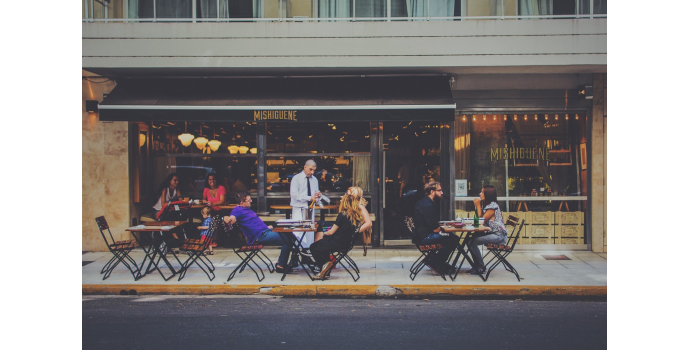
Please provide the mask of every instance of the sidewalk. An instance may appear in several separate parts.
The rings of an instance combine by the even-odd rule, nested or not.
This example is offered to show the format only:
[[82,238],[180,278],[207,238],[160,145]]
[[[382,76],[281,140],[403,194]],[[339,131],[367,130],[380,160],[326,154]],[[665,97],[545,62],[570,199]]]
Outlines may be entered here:
[[[216,267],[216,278],[212,281],[196,266],[190,268],[182,281],[177,281],[177,275],[166,283],[156,271],[135,282],[125,266],[118,266],[104,282],[99,271],[112,255],[108,252],[87,252],[82,255],[82,294],[119,294],[123,291],[134,291],[138,294],[222,294],[341,297],[452,297],[475,298],[508,297],[586,297],[605,298],[607,291],[607,265],[606,254],[578,251],[550,251],[521,249],[512,253],[508,259],[524,279],[518,282],[515,276],[499,265],[492,273],[486,283],[478,276],[463,273],[470,268],[466,262],[455,281],[445,280],[425,267],[412,282],[409,276],[409,268],[419,255],[415,248],[388,249],[370,249],[364,258],[361,247],[353,249],[350,255],[360,268],[360,279],[355,283],[348,273],[340,266],[332,272],[329,281],[310,281],[300,266],[280,282],[282,274],[270,273],[264,268],[265,278],[261,283],[250,269],[238,274],[229,282],[225,282],[230,273],[241,260],[229,249],[216,249],[214,256],[209,256]],[[279,253],[278,248],[263,248],[267,256],[275,263]],[[144,254],[138,247],[131,255],[138,263],[143,259]],[[563,255],[571,260],[547,260],[544,256]]]

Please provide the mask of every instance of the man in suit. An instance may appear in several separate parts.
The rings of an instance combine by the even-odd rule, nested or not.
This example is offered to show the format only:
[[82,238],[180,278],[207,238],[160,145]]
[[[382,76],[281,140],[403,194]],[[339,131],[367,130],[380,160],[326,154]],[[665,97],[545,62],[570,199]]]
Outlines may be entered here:
[[453,272],[454,268],[446,262],[453,251],[457,246],[459,242],[459,237],[452,235],[441,235],[438,222],[440,217],[436,204],[442,197],[443,193],[441,184],[432,180],[424,186],[424,197],[417,202],[415,206],[413,217],[416,238],[421,245],[440,244],[444,247],[438,253],[431,257],[430,262],[431,267],[440,273],[447,274]]

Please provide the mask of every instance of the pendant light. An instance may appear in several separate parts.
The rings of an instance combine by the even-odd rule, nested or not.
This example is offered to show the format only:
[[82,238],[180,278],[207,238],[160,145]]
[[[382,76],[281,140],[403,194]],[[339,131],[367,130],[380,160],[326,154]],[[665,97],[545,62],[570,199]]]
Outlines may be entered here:
[[203,150],[208,142],[208,139],[202,136],[201,135],[203,135],[203,124],[200,126],[200,136],[194,139],[194,142],[199,150]]
[[186,147],[190,146],[191,143],[194,138],[194,135],[187,133],[187,122],[185,122],[185,133],[179,135],[178,138],[184,147]]
[[249,149],[247,146],[240,146],[239,148],[239,152],[242,154],[246,154]]
[[211,149],[214,152],[218,150],[221,144],[221,142],[215,139],[216,135],[215,134],[215,128],[214,130],[214,139],[210,141],[208,141],[208,145]]
[[231,154],[237,154],[238,152],[239,147],[235,145],[230,145],[232,146],[228,146],[228,150],[230,153]]

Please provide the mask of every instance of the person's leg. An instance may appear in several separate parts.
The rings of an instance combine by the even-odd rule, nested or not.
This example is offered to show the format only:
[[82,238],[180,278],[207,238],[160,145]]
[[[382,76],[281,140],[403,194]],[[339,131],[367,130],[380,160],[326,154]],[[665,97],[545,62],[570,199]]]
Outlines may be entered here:
[[257,241],[258,244],[266,245],[270,245],[281,246],[281,250],[278,261],[277,265],[283,268],[287,267],[288,256],[289,256],[291,246],[283,240],[279,233],[269,230],[261,234]]
[[309,248],[312,254],[312,258],[315,260],[316,266],[320,267],[324,265],[328,261],[329,255],[328,247],[324,245],[325,240],[323,239],[313,243]]
[[475,267],[479,267],[484,268],[484,263],[483,258],[478,246],[487,244],[492,243],[499,244],[504,242],[503,236],[495,234],[487,234],[489,235],[484,235],[473,238],[469,245],[469,249],[475,264]]
[[[442,242],[443,236],[437,233],[430,234],[421,241],[421,245],[438,244],[442,244],[445,250],[446,246]],[[440,251],[436,252],[431,254],[434,254],[430,256],[430,263],[434,269],[440,269],[443,264],[445,260],[442,256]]]

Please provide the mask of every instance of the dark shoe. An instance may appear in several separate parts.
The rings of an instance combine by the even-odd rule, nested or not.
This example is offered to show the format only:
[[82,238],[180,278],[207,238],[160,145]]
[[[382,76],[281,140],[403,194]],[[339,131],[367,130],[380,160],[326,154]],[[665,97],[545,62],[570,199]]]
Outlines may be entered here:
[[485,268],[481,268],[477,269],[473,268],[468,271],[467,272],[467,273],[476,275],[480,275],[486,272]]
[[299,266],[299,257],[295,255],[293,255],[293,257],[289,264],[291,267],[295,267]]
[[310,265],[310,268],[313,274],[316,275],[320,274],[321,270],[321,267],[314,265]]
[[451,265],[446,263],[446,265],[445,267],[448,275],[454,274],[456,272],[456,268]]
[[276,266],[276,271],[279,273],[289,273],[293,271],[293,268],[290,266],[289,266],[285,268],[278,266]]

